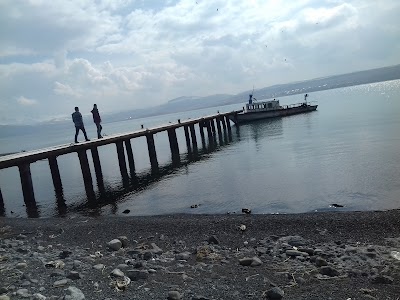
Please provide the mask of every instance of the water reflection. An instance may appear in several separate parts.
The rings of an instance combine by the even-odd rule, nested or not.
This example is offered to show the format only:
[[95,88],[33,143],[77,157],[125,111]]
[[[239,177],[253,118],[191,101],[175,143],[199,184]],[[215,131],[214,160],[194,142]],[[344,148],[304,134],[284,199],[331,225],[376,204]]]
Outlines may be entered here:
[[[118,184],[112,184],[105,182],[101,173],[97,173],[98,191],[94,198],[88,195],[80,200],[78,205],[72,205],[67,208],[65,205],[65,200],[57,198],[58,208],[56,216],[65,216],[66,212],[73,213],[79,213],[91,216],[98,216],[102,214],[102,208],[109,205],[111,206],[111,214],[116,214],[118,210],[118,203],[121,199],[125,199],[130,194],[147,189],[152,185],[160,181],[167,176],[179,173],[184,167],[186,170],[189,164],[206,160],[210,158],[210,154],[217,151],[222,151],[227,147],[240,139],[233,138],[232,135],[226,134],[226,138],[223,136],[217,140],[215,134],[206,146],[200,149],[196,146],[186,153],[180,154],[178,158],[171,157],[170,163],[157,167],[153,167],[146,171],[140,173],[130,172],[129,175],[125,173],[121,174],[122,181]],[[240,137],[239,133],[237,136]]]

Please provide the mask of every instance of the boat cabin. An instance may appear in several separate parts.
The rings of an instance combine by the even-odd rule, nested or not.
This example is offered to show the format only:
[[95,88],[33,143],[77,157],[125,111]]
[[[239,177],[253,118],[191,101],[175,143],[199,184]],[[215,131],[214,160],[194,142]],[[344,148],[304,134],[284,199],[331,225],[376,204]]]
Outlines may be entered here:
[[281,109],[282,108],[279,103],[279,100],[275,100],[275,99],[270,101],[254,102],[253,101],[252,95],[250,95],[249,100],[250,101],[246,104],[245,111],[248,112],[266,111],[273,110]]

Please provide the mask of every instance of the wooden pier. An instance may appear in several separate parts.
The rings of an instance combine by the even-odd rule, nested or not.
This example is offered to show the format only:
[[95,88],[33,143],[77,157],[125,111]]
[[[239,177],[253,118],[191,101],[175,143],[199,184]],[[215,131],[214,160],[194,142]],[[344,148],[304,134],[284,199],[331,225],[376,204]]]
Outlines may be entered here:
[[[213,144],[217,142],[217,135],[220,144],[232,139],[231,125],[229,116],[235,116],[239,111],[231,111],[233,112],[220,113],[199,118],[182,121],[180,120],[173,124],[172,123],[151,128],[143,128],[137,131],[105,137],[104,138],[82,143],[61,145],[47,148],[2,156],[0,158],[0,170],[12,167],[18,167],[24,201],[27,208],[36,207],[36,202],[30,167],[32,163],[41,160],[48,160],[50,170],[56,196],[61,194],[63,190],[59,167],[57,161],[57,157],[71,153],[76,152],[78,156],[80,164],[84,186],[88,200],[96,199],[93,184],[93,179],[89,165],[89,160],[87,154],[87,150],[91,151],[96,181],[99,188],[104,187],[101,164],[98,151],[98,147],[115,143],[120,172],[123,180],[129,180],[128,167],[131,175],[135,173],[135,166],[134,155],[132,151],[131,140],[140,137],[146,137],[151,170],[157,171],[159,167],[157,157],[157,153],[154,140],[154,135],[163,131],[167,131],[171,154],[172,163],[179,164],[180,158],[180,151],[176,131],[177,128],[183,127],[185,135],[186,146],[188,155],[195,154],[198,152],[198,146],[200,142],[203,148],[206,148],[206,136],[204,130],[207,130],[208,143]],[[0,189],[0,211],[5,212],[4,200]],[[201,140],[197,142],[196,131],[196,124],[199,129]]]

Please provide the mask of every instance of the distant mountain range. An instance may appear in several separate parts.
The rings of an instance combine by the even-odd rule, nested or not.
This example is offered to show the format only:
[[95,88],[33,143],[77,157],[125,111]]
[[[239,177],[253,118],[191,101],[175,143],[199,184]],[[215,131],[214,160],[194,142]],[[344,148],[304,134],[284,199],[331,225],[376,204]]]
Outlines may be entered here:
[[[370,83],[377,82],[400,79],[400,64],[394,66],[386,67],[338,75],[330,76],[308,80],[270,86],[256,90],[255,97],[258,99],[265,99],[312,92]],[[169,101],[165,104],[150,108],[145,109],[133,110],[117,113],[107,115],[107,121],[117,121],[159,115],[210,107],[246,102],[251,89],[235,95],[225,94],[217,94],[203,97],[189,96],[178,97]]]

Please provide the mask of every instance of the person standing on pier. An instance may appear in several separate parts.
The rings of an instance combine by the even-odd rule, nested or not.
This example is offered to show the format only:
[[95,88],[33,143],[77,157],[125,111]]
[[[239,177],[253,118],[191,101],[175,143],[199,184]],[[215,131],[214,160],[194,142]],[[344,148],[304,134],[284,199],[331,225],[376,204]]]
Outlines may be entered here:
[[93,120],[96,125],[97,129],[97,134],[99,139],[102,138],[101,132],[102,130],[101,122],[101,118],[99,114],[99,112],[97,108],[97,104],[94,104],[93,106],[93,110],[91,112],[93,116]]
[[83,122],[83,119],[78,107],[75,107],[75,111],[76,112],[72,113],[72,119],[75,125],[76,132],[75,135],[75,143],[78,143],[77,136],[78,138],[79,131],[80,129],[83,133],[86,141],[90,141],[90,140],[87,136],[86,130],[85,130]]

